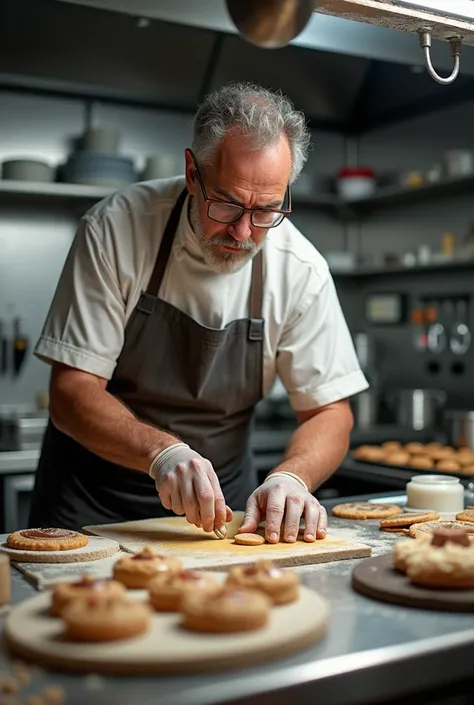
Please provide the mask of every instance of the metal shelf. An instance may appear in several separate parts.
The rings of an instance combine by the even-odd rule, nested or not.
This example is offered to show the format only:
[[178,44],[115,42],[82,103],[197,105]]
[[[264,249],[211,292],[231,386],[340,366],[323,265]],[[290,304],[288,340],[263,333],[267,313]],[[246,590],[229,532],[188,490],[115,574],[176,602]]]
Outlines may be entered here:
[[425,265],[419,264],[409,267],[401,265],[396,266],[378,267],[363,266],[351,270],[343,271],[331,270],[332,277],[366,277],[384,275],[415,274],[423,273],[451,271],[474,268],[474,259],[467,259],[465,260],[455,260],[441,263],[435,262]]
[[50,182],[34,182],[15,180],[0,180],[0,195],[35,196],[62,199],[71,199],[98,200],[111,194],[118,189],[98,186]]

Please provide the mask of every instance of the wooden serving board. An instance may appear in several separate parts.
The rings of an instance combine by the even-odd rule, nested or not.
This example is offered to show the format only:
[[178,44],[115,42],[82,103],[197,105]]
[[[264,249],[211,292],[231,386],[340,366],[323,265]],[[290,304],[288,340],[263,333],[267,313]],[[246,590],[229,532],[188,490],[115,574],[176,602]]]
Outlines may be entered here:
[[428,588],[414,585],[405,574],[395,568],[393,564],[392,553],[362,561],[354,569],[352,573],[352,585],[354,589],[370,598],[399,605],[404,605],[423,609],[459,612],[474,612],[474,589],[457,589],[447,590]]
[[[180,557],[185,568],[201,568],[223,570],[231,566],[240,565],[260,559],[270,559],[278,566],[292,566],[313,564],[371,556],[371,548],[365,544],[355,543],[328,535],[325,539],[309,543],[304,541],[301,535],[295,543],[265,544],[253,547],[239,545],[234,542],[234,536],[242,524],[244,512],[235,512],[233,520],[227,524],[227,538],[222,540],[191,525],[183,517],[160,518],[137,521],[83,527],[85,531],[117,541],[124,550],[134,553],[139,551],[147,545],[152,545],[162,553]],[[260,528],[258,532],[264,535],[264,529]]]
[[[256,631],[237,634],[200,634],[182,629],[180,613],[152,613],[151,627],[147,634],[121,641],[102,643],[79,643],[65,638],[62,620],[51,616],[49,612],[51,598],[49,593],[42,593],[15,606],[6,619],[5,634],[7,644],[13,652],[40,665],[72,671],[127,675],[198,672],[248,666],[286,656],[311,646],[323,637],[328,627],[329,609],[326,601],[308,588],[301,587],[300,599],[293,604],[273,607],[268,625]],[[129,591],[130,599],[147,600],[147,591]]]

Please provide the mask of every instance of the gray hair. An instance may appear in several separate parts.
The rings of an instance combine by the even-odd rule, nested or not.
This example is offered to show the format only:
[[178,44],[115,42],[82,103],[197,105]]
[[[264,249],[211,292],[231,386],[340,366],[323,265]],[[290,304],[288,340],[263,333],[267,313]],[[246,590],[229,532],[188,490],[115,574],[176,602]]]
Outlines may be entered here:
[[230,129],[236,127],[247,138],[254,149],[264,149],[278,141],[282,133],[286,135],[291,149],[292,161],[290,176],[291,183],[297,179],[307,159],[311,136],[303,113],[295,109],[290,99],[279,92],[275,92],[252,83],[236,82],[227,85],[207,95],[199,106],[194,119],[193,132],[193,150],[199,162],[205,165],[210,163],[220,142]]

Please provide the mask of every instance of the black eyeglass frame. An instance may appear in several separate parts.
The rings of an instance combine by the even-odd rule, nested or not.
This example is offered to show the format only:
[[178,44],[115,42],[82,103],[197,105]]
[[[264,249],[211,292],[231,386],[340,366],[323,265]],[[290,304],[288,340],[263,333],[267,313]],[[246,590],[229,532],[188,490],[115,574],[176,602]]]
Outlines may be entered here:
[[[253,227],[264,229],[274,228],[281,224],[285,217],[289,216],[292,212],[292,205],[290,184],[288,184],[285,195],[288,201],[288,209],[282,209],[258,208],[254,209],[246,208],[237,204],[219,199],[209,198],[205,186],[197,161],[193,152],[189,150],[192,158],[196,173],[196,177],[200,186],[204,200],[207,206],[207,215],[212,220],[229,225],[238,221],[246,211],[251,214],[251,223]],[[210,208],[213,203],[230,206],[241,211],[233,221],[222,221],[212,217],[209,213]],[[272,225],[263,225],[255,224],[253,220],[253,213],[264,212],[279,214],[283,217]]]

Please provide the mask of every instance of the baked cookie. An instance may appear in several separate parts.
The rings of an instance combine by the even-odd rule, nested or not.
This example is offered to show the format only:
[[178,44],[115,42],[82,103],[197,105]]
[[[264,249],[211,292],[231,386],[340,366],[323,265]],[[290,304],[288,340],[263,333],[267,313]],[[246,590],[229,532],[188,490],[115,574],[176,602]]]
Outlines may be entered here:
[[429,512],[411,513],[407,512],[384,519],[380,520],[380,526],[384,528],[389,527],[409,527],[414,524],[437,520],[441,517],[437,512],[431,511]]
[[235,587],[253,589],[264,593],[272,600],[273,604],[278,605],[291,603],[297,600],[299,596],[299,580],[295,573],[288,570],[282,570],[278,568],[269,560],[261,560],[249,566],[237,566],[231,569],[226,580],[226,585]]
[[474,462],[473,464],[464,466],[462,468],[462,473],[469,475],[474,475]]
[[425,445],[419,442],[409,442],[404,446],[404,450],[410,454],[413,455],[422,454],[426,454],[426,452]]
[[463,467],[468,466],[474,464],[474,454],[472,451],[468,452],[462,452],[458,451],[452,458],[454,461],[459,463]]
[[469,536],[472,536],[472,540],[474,540],[474,524],[463,521],[458,521],[438,520],[436,521],[426,522],[419,524],[414,524],[409,528],[411,538],[417,538],[421,534],[427,534],[432,536],[436,530],[441,529],[453,530],[464,529]]
[[93,596],[86,599],[72,602],[63,610],[61,616],[65,624],[66,636],[74,640],[89,642],[104,642],[128,638],[142,634],[148,630],[151,618],[150,610],[145,604],[123,598],[111,598],[103,599]]
[[53,616],[60,616],[64,608],[73,601],[79,599],[85,599],[94,596],[101,598],[120,597],[124,595],[125,591],[125,587],[117,581],[105,579],[95,579],[85,574],[80,580],[55,584],[51,596],[51,612]]
[[456,520],[466,522],[470,522],[474,523],[474,506],[468,506],[466,509],[456,515]]
[[160,555],[150,546],[146,546],[142,551],[131,556],[124,556],[115,563],[113,569],[113,575],[114,579],[131,589],[146,589],[150,581],[158,574],[162,574],[175,573],[180,571],[182,567],[181,561],[175,557]]
[[383,443],[382,443],[380,447],[385,450],[385,451],[390,452],[398,451],[402,449],[402,445],[400,442],[396,441],[388,441]]
[[425,452],[429,453],[433,450],[435,450],[445,447],[439,442],[430,442],[424,445],[425,451]]
[[88,545],[88,537],[81,533],[71,530],[56,528],[34,528],[16,531],[9,535],[6,542],[8,547],[19,550],[44,551],[63,551],[77,549],[82,547]]
[[444,459],[440,460],[436,463],[436,470],[446,472],[461,472],[461,465],[456,461],[449,458]]
[[251,533],[244,533],[240,534],[236,534],[234,537],[234,542],[239,545],[248,546],[254,546],[263,545],[265,542],[265,538],[259,534]]
[[413,468],[420,469],[432,469],[434,466],[434,460],[427,455],[423,455],[415,455],[411,456],[408,465]]
[[429,451],[429,455],[436,461],[452,458],[455,454],[455,449],[450,446],[441,446],[443,447],[433,449]]
[[461,589],[474,588],[474,545],[463,530],[441,530],[434,533],[425,550],[418,552],[414,552],[406,558],[406,573],[413,584],[432,588]]
[[393,562],[395,567],[402,572],[405,572],[407,567],[407,562],[412,555],[419,554],[426,550],[430,550],[430,544],[431,538],[426,534],[415,540],[406,540],[395,544],[392,554]]
[[210,600],[208,595],[198,592],[188,592],[183,598],[180,610],[183,616],[183,626],[189,630],[207,633],[232,633],[257,630],[264,627],[268,622],[271,612],[272,602],[268,596],[259,591],[229,586],[214,591]]
[[355,502],[353,503],[345,503],[335,506],[332,510],[332,515],[336,517],[348,519],[379,519],[389,517],[398,514],[402,512],[401,508],[392,504],[379,504],[367,502]]
[[206,573],[190,570],[185,570],[175,573],[169,572],[161,573],[155,576],[148,586],[150,602],[153,607],[156,611],[177,611],[185,595],[189,593],[206,595],[205,599],[209,599],[209,594],[216,590],[219,586],[214,577]]
[[387,533],[392,533],[396,534],[409,535],[409,531],[408,528],[398,527],[380,527],[380,531]]
[[354,451],[354,457],[359,460],[371,462],[382,462],[385,458],[387,454],[386,450],[378,446],[372,446],[366,445],[358,448]]
[[409,463],[411,455],[407,451],[399,449],[401,450],[392,451],[388,451],[383,462],[386,464],[396,466],[405,466]]

